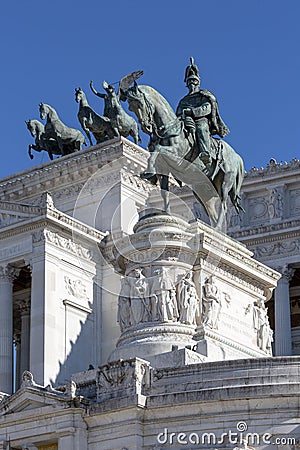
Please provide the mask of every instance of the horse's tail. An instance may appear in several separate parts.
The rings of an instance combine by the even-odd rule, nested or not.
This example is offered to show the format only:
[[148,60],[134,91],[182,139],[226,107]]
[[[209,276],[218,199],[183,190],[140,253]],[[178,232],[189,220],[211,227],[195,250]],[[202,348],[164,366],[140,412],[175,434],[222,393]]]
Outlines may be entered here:
[[240,203],[240,192],[244,177],[245,172],[244,169],[244,165],[243,161],[241,157],[239,157],[238,167],[237,168],[235,182],[233,187],[229,194],[233,204],[238,213],[241,211],[245,211],[244,210]]
[[244,168],[244,164],[243,161],[241,157],[239,157],[239,166],[237,171],[236,182],[236,189],[237,195],[239,194],[243,181],[245,172]]

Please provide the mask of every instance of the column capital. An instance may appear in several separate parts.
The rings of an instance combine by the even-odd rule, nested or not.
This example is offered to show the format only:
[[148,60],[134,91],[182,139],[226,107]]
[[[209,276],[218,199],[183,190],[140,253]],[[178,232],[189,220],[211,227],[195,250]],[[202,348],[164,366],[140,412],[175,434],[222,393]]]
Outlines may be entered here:
[[19,275],[20,271],[20,269],[15,268],[9,264],[5,265],[0,265],[0,281],[8,281],[13,282],[14,279]]
[[16,302],[19,308],[21,315],[25,314],[29,314],[30,310],[30,303],[31,303],[30,299],[21,299],[23,300],[19,300]]
[[279,272],[286,281],[290,281],[292,278],[295,272],[295,269],[291,267],[288,266],[288,264],[284,264],[281,266],[274,267],[275,270]]

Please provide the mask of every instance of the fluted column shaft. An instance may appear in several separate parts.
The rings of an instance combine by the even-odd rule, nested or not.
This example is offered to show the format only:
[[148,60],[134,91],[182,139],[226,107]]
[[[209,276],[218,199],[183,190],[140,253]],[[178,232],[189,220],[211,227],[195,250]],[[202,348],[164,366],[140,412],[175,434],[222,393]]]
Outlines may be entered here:
[[281,280],[279,280],[274,294],[275,304],[275,356],[287,356],[292,355],[291,323],[290,297],[289,294],[289,282],[293,275],[294,270],[285,266],[286,267],[276,269],[282,274]]
[[30,306],[29,301],[23,303],[20,305],[21,315],[21,342],[20,365],[20,374],[22,375],[25,370],[29,370],[30,358]]
[[13,392],[13,281],[17,273],[16,269],[8,265],[6,266],[0,266],[0,391],[10,394]]

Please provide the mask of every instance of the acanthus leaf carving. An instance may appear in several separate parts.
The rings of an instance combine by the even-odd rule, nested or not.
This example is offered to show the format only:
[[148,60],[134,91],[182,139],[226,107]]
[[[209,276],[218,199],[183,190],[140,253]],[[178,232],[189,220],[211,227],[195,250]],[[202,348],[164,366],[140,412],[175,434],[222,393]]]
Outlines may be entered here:
[[13,282],[15,278],[19,275],[20,269],[14,267],[9,264],[5,265],[0,266],[0,279],[3,280],[8,280],[9,282]]

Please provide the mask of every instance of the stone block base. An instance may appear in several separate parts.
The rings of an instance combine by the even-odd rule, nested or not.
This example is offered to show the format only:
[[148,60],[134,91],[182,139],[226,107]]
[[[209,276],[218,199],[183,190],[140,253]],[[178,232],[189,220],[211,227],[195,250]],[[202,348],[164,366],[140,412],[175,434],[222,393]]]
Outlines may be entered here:
[[228,337],[226,337],[219,333],[215,330],[207,329],[203,325],[197,334],[198,339],[194,349],[200,354],[206,357],[206,361],[216,361],[240,359],[252,357],[256,358],[265,356],[265,353],[257,349],[251,348],[232,340]]
[[201,355],[195,351],[188,348],[183,348],[181,349],[177,349],[163,354],[157,355],[150,357],[150,362],[151,366],[157,369],[159,368],[174,367],[183,367],[192,364],[197,364],[205,362],[207,359],[205,356]]

